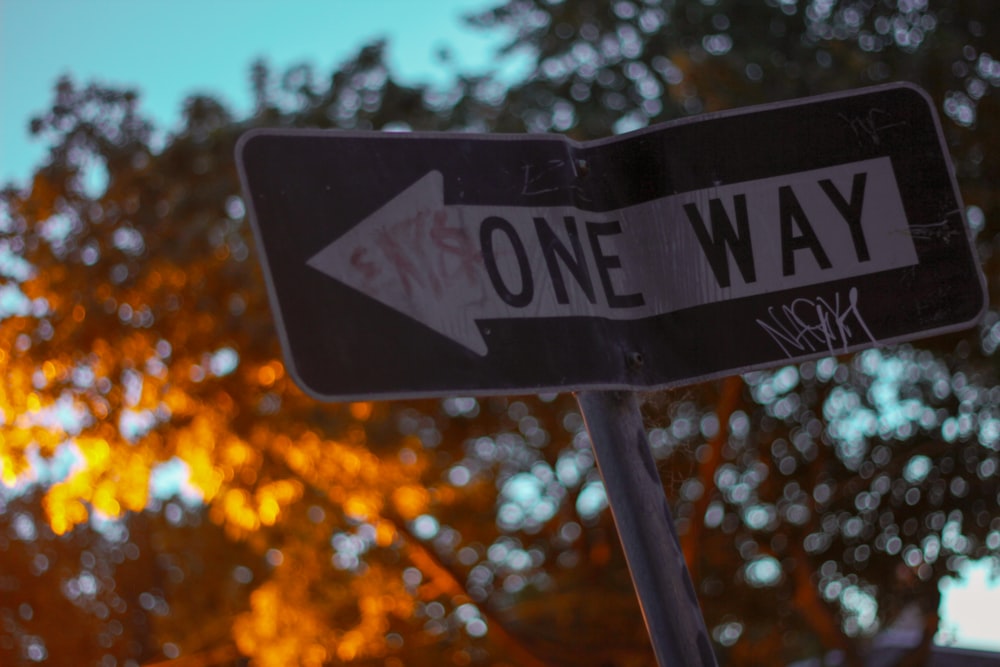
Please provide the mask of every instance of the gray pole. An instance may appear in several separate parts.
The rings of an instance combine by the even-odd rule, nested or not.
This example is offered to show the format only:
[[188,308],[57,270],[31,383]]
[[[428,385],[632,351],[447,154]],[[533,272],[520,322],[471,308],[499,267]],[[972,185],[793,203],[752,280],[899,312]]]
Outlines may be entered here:
[[716,661],[694,589],[682,554],[671,514],[649,447],[635,395],[631,392],[590,391],[577,393],[576,397],[588,429],[609,502],[658,663],[662,667],[716,667]]

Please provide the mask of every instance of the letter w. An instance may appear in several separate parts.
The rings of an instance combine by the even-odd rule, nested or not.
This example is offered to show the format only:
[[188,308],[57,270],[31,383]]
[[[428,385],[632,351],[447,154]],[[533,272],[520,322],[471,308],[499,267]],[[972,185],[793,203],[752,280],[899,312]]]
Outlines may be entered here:
[[689,220],[720,287],[729,287],[731,283],[727,250],[733,257],[745,283],[752,283],[756,280],[745,195],[740,194],[734,197],[736,224],[735,230],[721,199],[714,198],[709,200],[709,210],[711,221],[711,235],[708,230],[696,204],[690,203],[683,205]]

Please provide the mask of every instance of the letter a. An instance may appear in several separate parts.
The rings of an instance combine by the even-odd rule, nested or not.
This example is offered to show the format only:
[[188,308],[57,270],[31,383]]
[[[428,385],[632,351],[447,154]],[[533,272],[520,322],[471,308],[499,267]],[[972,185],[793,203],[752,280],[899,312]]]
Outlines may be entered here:
[[[789,276],[795,274],[795,261],[794,250],[807,249],[811,250],[818,265],[823,269],[829,269],[831,265],[830,261],[806,216],[791,186],[781,186],[779,190],[780,224],[781,232],[783,276]],[[802,233],[796,237],[793,231],[793,222]]]

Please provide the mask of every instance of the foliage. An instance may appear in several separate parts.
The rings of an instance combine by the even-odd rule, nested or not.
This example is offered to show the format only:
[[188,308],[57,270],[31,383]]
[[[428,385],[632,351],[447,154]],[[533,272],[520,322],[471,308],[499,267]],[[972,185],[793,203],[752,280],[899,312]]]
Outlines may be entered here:
[[[321,405],[301,394],[285,373],[233,166],[233,145],[242,131],[259,126],[565,133],[584,140],[696,113],[900,79],[918,82],[940,103],[968,215],[991,286],[1000,274],[992,256],[1000,213],[994,185],[1000,180],[997,93],[1000,65],[985,48],[1000,35],[997,14],[985,0],[818,0],[700,1],[512,0],[470,20],[483,29],[511,28],[511,50],[528,49],[538,60],[532,75],[507,89],[491,76],[459,78],[447,91],[401,85],[385,66],[383,45],[374,43],[320,84],[307,64],[275,78],[263,62],[250,70],[256,110],[240,120],[211,97],[190,97],[173,133],[159,133],[143,118],[138,94],[60,80],[52,107],[31,125],[52,152],[25,188],[8,187],[0,200],[0,385],[2,477],[0,605],[2,663],[149,664],[177,657],[173,664],[648,665],[653,661],[581,420],[571,395]],[[844,358],[830,358],[645,398],[649,434],[717,651],[726,665],[773,665],[838,649],[855,665],[869,637],[909,602],[923,610],[930,636],[937,627],[937,583],[967,560],[1000,553],[997,480],[1000,404],[994,355],[1000,343],[1000,315],[993,307],[979,330]]]

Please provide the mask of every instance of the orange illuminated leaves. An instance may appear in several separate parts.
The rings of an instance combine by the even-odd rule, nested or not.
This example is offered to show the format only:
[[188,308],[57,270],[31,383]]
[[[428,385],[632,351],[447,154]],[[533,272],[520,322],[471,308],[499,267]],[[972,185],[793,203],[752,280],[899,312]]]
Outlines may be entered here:
[[75,440],[77,448],[82,455],[85,463],[88,468],[102,468],[106,467],[111,453],[111,446],[105,438],[99,437],[83,437]]
[[230,534],[235,533],[234,537],[238,537],[240,532],[251,532],[256,530],[261,526],[256,509],[253,505],[250,495],[246,490],[239,488],[229,488],[218,501],[213,504],[210,516],[215,522],[224,524]]
[[187,392],[174,384],[165,388],[162,398],[163,405],[170,411],[172,415],[184,416],[193,413],[196,403]]
[[430,493],[423,485],[413,485],[403,486],[395,490],[392,495],[393,504],[400,516],[407,520],[411,520],[427,511],[430,501]]
[[89,516],[89,512],[79,497],[79,489],[70,484],[62,483],[55,485],[49,489],[44,498],[43,505],[47,513],[52,530],[58,535],[63,534],[75,526],[87,520]]
[[206,500],[211,500],[218,492],[225,478],[225,469],[217,465],[214,452],[217,434],[211,418],[205,415],[199,415],[191,419],[186,427],[173,430],[168,436],[173,445],[175,455],[187,463],[189,470],[189,482],[200,491]]
[[297,663],[310,667],[323,665],[327,657],[327,640],[319,636],[322,625],[316,618],[303,612],[307,610],[293,606],[287,610],[283,599],[290,591],[274,582],[267,582],[256,589],[251,596],[251,612],[240,617],[234,624],[234,636],[238,647],[243,654],[255,656],[257,662],[263,667],[278,666]]
[[255,493],[255,502],[261,523],[268,526],[274,525],[282,511],[300,499],[303,492],[302,484],[296,480],[280,480],[260,486]]
[[[345,515],[355,521],[366,521],[377,525],[388,501],[394,515],[410,520],[427,511],[432,497],[420,478],[423,468],[419,465],[406,465],[396,457],[382,459],[366,448],[366,436],[363,427],[356,425],[346,427],[347,442],[321,439],[313,431],[306,431],[294,439],[284,435],[271,434],[263,429],[258,430],[252,438],[253,442],[286,462],[289,467],[316,488],[323,489],[329,499],[341,507]],[[368,412],[370,408],[358,408],[356,403],[350,411]]]
[[320,599],[309,586],[310,575],[324,576],[313,569],[322,566],[314,559],[293,560],[296,554],[289,554],[272,579],[255,590],[251,597],[251,609],[234,622],[234,636],[241,651],[262,667],[283,667],[290,664],[319,665],[369,658],[383,658],[391,651],[386,636],[390,629],[390,617],[408,618],[413,614],[414,602],[395,570],[375,566],[325,589],[326,594]]
[[385,548],[391,546],[397,537],[397,530],[395,525],[391,521],[381,520],[376,523],[375,541],[377,546]]
[[[376,566],[368,569],[362,576],[352,579],[351,586],[361,614],[360,622],[342,638],[337,655],[343,660],[349,660],[361,653],[380,658],[385,653],[385,635],[389,629],[388,619],[391,615],[406,618],[412,614],[414,606],[413,598],[405,589],[402,579],[392,570]],[[363,640],[361,646],[357,646],[357,640]]]
[[150,461],[147,452],[140,449],[112,448],[104,440],[97,438],[83,438],[76,444],[83,460],[79,466],[72,469],[64,480],[49,487],[44,497],[43,502],[53,531],[61,535],[89,518],[88,506],[106,517],[113,518],[119,517],[123,511],[140,511],[146,506],[149,490]]
[[274,360],[262,365],[257,368],[255,380],[261,387],[268,388],[274,385],[276,381],[281,380],[284,376],[284,365],[279,361]]
[[350,519],[354,521],[369,521],[376,517],[381,507],[380,498],[368,493],[357,493],[348,496],[342,504],[344,514]]
[[373,412],[374,404],[370,402],[358,402],[350,404],[350,411],[352,416],[359,421],[367,421],[371,416]]

